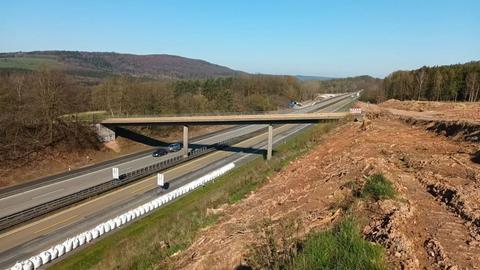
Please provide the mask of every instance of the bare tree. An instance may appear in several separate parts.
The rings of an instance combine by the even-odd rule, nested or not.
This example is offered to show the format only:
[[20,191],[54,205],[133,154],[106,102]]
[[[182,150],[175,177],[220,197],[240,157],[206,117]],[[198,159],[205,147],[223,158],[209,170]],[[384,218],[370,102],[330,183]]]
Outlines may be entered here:
[[417,100],[420,100],[421,97],[423,92],[423,86],[426,76],[426,69],[427,68],[423,67],[416,73],[417,87]]
[[475,72],[471,72],[467,74],[466,79],[467,95],[468,101],[473,102],[477,100],[478,94],[480,86],[479,87],[478,77],[476,73]]

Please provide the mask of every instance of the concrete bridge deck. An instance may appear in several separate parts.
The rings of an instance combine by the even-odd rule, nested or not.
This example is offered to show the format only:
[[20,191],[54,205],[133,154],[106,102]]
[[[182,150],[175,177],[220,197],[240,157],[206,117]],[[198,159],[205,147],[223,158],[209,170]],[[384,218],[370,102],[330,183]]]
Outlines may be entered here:
[[342,112],[334,112],[330,113],[310,113],[288,114],[267,114],[245,115],[226,115],[204,116],[194,116],[142,117],[110,118],[104,120],[100,123],[106,126],[133,126],[156,125],[182,125],[186,126],[197,125],[239,125],[243,124],[247,125],[254,124],[290,124],[313,123],[323,122],[331,120],[337,120],[345,117],[350,113]]

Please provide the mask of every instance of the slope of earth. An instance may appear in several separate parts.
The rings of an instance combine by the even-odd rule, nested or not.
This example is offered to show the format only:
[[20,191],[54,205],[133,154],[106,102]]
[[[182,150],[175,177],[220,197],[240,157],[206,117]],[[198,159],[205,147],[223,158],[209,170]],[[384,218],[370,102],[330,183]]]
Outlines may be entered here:
[[[77,150],[73,151],[69,148],[59,147],[44,149],[46,150],[33,153],[28,161],[18,161],[15,166],[4,164],[0,164],[0,189],[34,180],[40,178],[92,165],[149,149],[153,149],[153,146],[151,146],[120,137],[114,141],[106,143],[98,150],[91,149]],[[182,135],[182,131],[178,128],[171,128],[169,130],[146,135],[155,140],[166,142],[178,142]],[[191,127],[190,132],[191,137],[201,136],[227,127],[225,126],[202,126],[200,127]]]
[[245,73],[231,69],[227,67],[210,63],[206,61],[165,54],[145,55],[124,54],[109,52],[90,52],[68,51],[37,51],[29,52],[0,53],[0,69],[11,69],[16,70],[20,69],[33,70],[37,70],[43,66],[60,69],[77,76],[99,78],[114,74],[125,74],[136,77],[143,77],[160,79],[163,78],[186,79],[199,79],[239,75]]
[[173,268],[186,269],[232,269],[245,262],[250,247],[256,240],[255,229],[258,223],[268,217],[276,225],[283,219],[293,218],[303,225],[303,236],[310,231],[328,228],[341,214],[338,205],[344,200],[351,182],[363,183],[366,176],[381,172],[393,182],[398,193],[398,199],[366,203],[356,211],[366,219],[364,230],[365,238],[383,245],[387,251],[387,260],[393,269],[480,269],[480,162],[474,158],[478,153],[478,144],[452,140],[427,131],[421,126],[412,126],[387,114],[382,114],[375,111],[362,123],[350,123],[340,126],[306,155],[292,162],[269,180],[265,185],[236,204],[213,210],[222,213],[219,222],[207,228],[199,234],[194,244],[172,257]]
[[443,102],[421,101],[402,101],[391,99],[380,104],[380,107],[385,108],[401,110],[406,111],[421,112],[425,115],[429,115],[438,117],[446,120],[450,119],[457,120],[465,120],[469,121],[474,120],[480,121],[480,102],[474,102],[470,103],[466,102],[459,103],[453,102]]

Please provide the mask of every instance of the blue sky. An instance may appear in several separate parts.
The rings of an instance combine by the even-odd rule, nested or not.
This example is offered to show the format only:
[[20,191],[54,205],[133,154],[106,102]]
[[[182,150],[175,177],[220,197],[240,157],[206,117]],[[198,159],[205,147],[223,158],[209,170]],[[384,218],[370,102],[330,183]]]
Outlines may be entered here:
[[112,1],[28,1],[16,0],[3,2],[0,18],[0,52],[62,49],[63,50],[107,51],[141,54],[172,54],[201,59],[253,73],[318,75],[340,77],[366,74],[382,77],[395,70],[417,68],[423,65],[438,65],[480,60],[480,1],[441,0],[327,1],[211,1],[207,0],[187,1]]

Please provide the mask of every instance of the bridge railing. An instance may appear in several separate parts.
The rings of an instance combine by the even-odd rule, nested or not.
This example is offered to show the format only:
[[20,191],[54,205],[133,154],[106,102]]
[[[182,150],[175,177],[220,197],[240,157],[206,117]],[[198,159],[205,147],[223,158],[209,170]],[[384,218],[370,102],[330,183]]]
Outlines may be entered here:
[[[93,112],[90,114],[81,113],[75,114],[71,114],[62,116],[62,119],[67,120],[96,124],[102,121],[107,119],[118,118],[127,118],[150,117],[178,117],[201,116],[219,116],[242,115],[262,115],[271,114],[290,113],[294,113],[298,111],[298,109],[286,108],[281,109],[264,111],[249,111],[245,112],[239,111],[215,111],[195,113],[179,113],[173,114],[169,113],[153,114],[122,114],[116,113],[112,114],[105,111],[99,112]],[[332,101],[338,98],[352,94],[348,93],[331,98]],[[319,100],[311,102],[310,106],[316,105],[320,101],[324,100]]]

